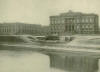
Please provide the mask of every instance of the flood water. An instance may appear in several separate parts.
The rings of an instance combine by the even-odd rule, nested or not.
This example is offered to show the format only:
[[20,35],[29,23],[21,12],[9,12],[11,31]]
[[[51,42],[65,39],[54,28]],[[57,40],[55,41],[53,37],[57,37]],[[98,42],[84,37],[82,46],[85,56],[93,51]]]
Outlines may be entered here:
[[49,57],[46,55],[34,52],[22,51],[0,51],[0,72],[50,72],[50,65],[49,67],[50,64]]
[[[4,50],[0,50],[0,72],[100,72],[100,59],[98,62],[97,59],[87,58],[70,57],[66,57],[65,59],[61,57],[57,56],[55,57],[51,57],[47,55],[41,53],[29,51],[12,51]],[[49,60],[52,60],[52,64],[51,66],[51,61]],[[50,59],[51,58],[53,59]]]

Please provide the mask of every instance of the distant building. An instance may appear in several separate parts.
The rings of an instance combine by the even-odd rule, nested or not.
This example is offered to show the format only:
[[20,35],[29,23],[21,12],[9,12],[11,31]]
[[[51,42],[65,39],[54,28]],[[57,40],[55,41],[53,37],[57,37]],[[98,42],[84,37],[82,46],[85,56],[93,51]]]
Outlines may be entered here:
[[0,35],[13,34],[14,34],[19,30],[17,28],[19,27],[16,27],[16,24],[10,24],[4,23],[0,23]]
[[15,35],[19,35],[20,33],[20,35],[25,34],[38,35],[42,35],[43,30],[41,25],[37,24],[31,24],[17,23],[0,23],[0,35],[11,35],[11,34]]
[[70,11],[67,13],[61,13],[60,15],[54,16],[50,16],[50,24],[51,34],[57,34],[61,35],[68,34],[97,34],[99,30],[99,28],[98,24],[99,26],[98,21],[98,15],[96,14],[86,14],[78,12],[74,12]]

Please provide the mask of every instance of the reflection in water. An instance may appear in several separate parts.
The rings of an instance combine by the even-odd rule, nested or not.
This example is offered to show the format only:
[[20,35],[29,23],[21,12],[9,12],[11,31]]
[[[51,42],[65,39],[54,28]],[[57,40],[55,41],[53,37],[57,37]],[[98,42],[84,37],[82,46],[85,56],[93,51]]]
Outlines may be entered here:
[[0,51],[0,72],[50,72],[50,66],[48,65],[50,65],[49,61],[49,57],[46,55],[34,52],[30,52],[26,51],[27,52],[23,51],[18,52],[16,51]]
[[89,57],[78,57],[74,56],[76,57],[66,57],[65,62],[65,63],[66,70],[73,72],[96,72],[98,69],[98,59],[93,58]]
[[100,58],[98,64],[99,68],[98,66],[98,72],[100,72]]
[[[77,57],[63,56],[55,55],[51,55],[49,59],[49,57],[50,56],[34,52],[28,51],[5,51],[7,50],[3,51],[4,50],[0,51],[0,72],[97,72],[98,69],[98,59],[96,59],[88,57]],[[50,70],[50,59],[51,61],[51,67],[52,67]],[[100,61],[99,60],[99,64],[100,66]],[[100,71],[99,69],[99,71],[98,72]],[[100,69],[100,67],[99,68]]]
[[74,56],[64,56],[66,57],[62,56],[64,57],[57,55],[53,56],[52,54],[51,59],[51,67],[55,68],[55,71],[54,69],[51,71],[56,72],[97,72],[98,70],[98,59],[90,57],[86,57],[82,56],[84,57]]

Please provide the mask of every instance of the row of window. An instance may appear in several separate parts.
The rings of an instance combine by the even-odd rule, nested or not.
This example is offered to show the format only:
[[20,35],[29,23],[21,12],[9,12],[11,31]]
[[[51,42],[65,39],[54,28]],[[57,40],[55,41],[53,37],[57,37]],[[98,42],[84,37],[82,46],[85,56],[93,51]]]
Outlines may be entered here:
[[94,22],[94,18],[85,18],[81,19],[69,19],[71,20],[67,19],[64,21],[67,23],[72,23],[70,22],[75,23],[93,23]]
[[1,34],[3,32],[16,32],[14,28],[13,30],[11,29],[0,29]]
[[51,23],[52,24],[66,23],[72,23],[70,22],[75,23],[93,23],[94,22],[94,18],[84,18],[80,19],[71,19],[59,20],[52,20],[50,21]]
[[[71,31],[71,33],[75,33],[86,34],[90,34],[95,32],[93,31],[89,31],[77,32]],[[64,34],[66,32],[52,32],[50,33],[57,34]]]
[[[80,27],[81,26],[75,26],[71,25],[73,26],[70,25],[65,27],[68,29],[81,29],[79,28],[86,29],[93,29],[95,27],[91,25],[84,25]],[[54,26],[50,28],[57,30],[62,30],[66,28],[62,26]]]
[[5,29],[0,29],[1,34],[3,32],[41,32],[41,30],[25,30],[27,29],[23,30],[24,29],[20,30],[16,29],[11,29],[3,28]]

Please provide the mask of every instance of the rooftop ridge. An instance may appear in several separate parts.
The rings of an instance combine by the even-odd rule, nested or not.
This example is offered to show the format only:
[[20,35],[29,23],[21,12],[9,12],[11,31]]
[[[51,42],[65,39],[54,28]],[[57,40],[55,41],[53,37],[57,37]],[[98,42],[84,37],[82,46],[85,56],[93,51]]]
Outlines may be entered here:
[[79,12],[75,12],[71,10],[69,10],[69,11],[64,13],[60,13],[60,16],[64,16],[75,15],[96,15],[98,14],[92,13],[87,13]]

